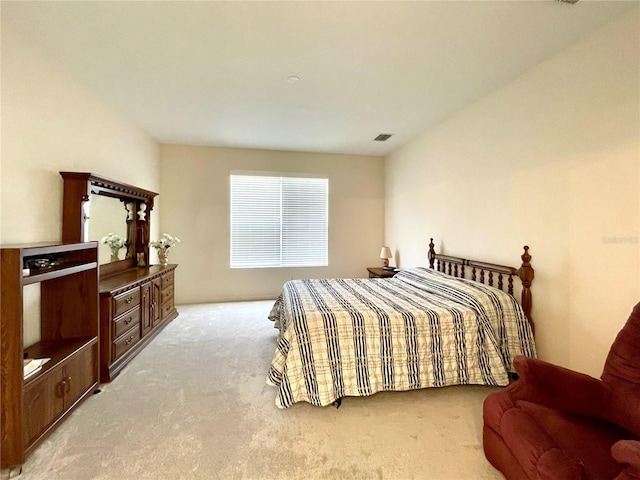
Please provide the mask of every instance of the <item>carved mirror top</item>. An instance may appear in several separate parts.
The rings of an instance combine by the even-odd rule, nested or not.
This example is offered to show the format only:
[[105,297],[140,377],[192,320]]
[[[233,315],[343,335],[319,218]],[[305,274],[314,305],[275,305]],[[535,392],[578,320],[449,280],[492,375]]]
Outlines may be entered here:
[[[122,236],[121,232],[112,232],[120,227],[115,225],[113,229],[103,227],[110,231],[100,232],[95,228],[96,224],[106,225],[105,219],[97,218],[101,211],[93,208],[93,204],[100,203],[102,198],[109,197],[118,200],[120,215],[126,238],[126,247],[125,260],[119,261],[117,256],[112,258],[115,262],[109,263],[108,268],[101,268],[101,276],[123,268],[134,266],[134,259],[138,259],[141,253],[144,263],[148,266],[149,256],[148,251],[150,214],[153,209],[154,199],[157,193],[91,173],[81,172],[59,172],[64,180],[63,213],[63,241],[86,241],[91,236],[113,233]],[[100,241],[101,237],[92,239]],[[94,201],[90,201],[93,195]]]
[[90,184],[90,193],[100,194],[123,199],[132,199],[143,200],[149,207],[153,208],[153,200],[157,193],[91,173],[77,172],[59,172],[65,181],[68,179],[87,182]]

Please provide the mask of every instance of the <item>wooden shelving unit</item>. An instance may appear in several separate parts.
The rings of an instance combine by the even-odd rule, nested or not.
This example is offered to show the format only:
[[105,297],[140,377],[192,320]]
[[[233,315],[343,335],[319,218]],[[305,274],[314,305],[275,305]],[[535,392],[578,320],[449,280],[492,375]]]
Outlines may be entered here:
[[[0,281],[2,286],[0,304],[0,430],[1,468],[7,468],[23,464],[27,455],[84,399],[98,387],[99,375],[98,365],[99,357],[99,312],[97,242],[80,243],[48,243],[21,245],[3,245],[0,249]],[[40,342],[25,347],[23,341],[24,323],[23,286],[40,283]],[[38,372],[25,380],[23,376],[23,358],[51,358]],[[39,268],[29,266],[39,262],[46,265]]]

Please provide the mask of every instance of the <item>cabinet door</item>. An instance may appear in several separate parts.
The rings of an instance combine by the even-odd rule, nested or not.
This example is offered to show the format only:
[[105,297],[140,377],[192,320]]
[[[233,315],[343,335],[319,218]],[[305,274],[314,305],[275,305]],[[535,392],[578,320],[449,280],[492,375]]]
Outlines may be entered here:
[[152,285],[150,281],[141,286],[140,314],[141,320],[141,336],[143,336],[149,332],[153,328],[152,305]]
[[161,307],[162,293],[162,282],[160,277],[152,282],[151,288],[152,290],[152,306],[151,310],[152,318],[152,326],[155,327],[159,325],[162,319],[162,311]]
[[97,382],[96,372],[97,352],[97,344],[81,351],[71,357],[62,367],[62,377],[61,384],[64,391],[64,406],[65,410],[69,408],[93,385]]
[[27,447],[43,433],[46,428],[64,412],[63,388],[61,381],[61,368],[56,368],[49,371],[31,383],[25,388],[23,400],[24,404],[24,446]]

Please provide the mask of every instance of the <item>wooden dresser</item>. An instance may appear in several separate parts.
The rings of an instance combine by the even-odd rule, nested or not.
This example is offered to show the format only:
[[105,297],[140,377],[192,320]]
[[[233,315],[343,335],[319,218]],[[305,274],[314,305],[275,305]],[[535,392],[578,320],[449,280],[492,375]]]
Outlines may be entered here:
[[174,301],[174,276],[177,265],[155,265],[128,269],[103,278],[99,281],[100,309],[100,383],[110,382],[157,334],[164,326],[178,315]]
[[174,301],[174,285],[176,265],[150,265],[149,247],[150,239],[150,220],[157,193],[88,172],[59,172],[64,180],[63,199],[63,240],[77,241],[95,234],[94,226],[106,223],[91,206],[107,197],[119,204],[121,216],[118,221],[126,232],[125,259],[99,263],[99,343],[100,347],[99,376],[101,383],[109,382],[151,341],[164,326],[178,315]]

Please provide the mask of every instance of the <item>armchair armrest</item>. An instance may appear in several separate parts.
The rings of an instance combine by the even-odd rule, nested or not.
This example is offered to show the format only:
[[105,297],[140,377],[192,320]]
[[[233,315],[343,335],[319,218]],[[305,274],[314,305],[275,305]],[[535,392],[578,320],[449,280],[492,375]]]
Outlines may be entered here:
[[608,407],[610,396],[609,388],[600,380],[535,358],[519,356],[514,359],[514,367],[520,378],[506,388],[514,401],[523,400],[540,404],[558,410],[573,414],[596,417],[603,417]]
[[[581,480],[585,478],[584,465],[579,459],[561,447],[525,410],[517,407],[509,396],[504,391],[491,394],[485,399],[483,407],[484,426],[483,443],[487,457],[495,467],[499,464],[504,454],[502,450],[505,446],[525,474],[523,478],[541,480]],[[487,442],[495,435],[501,447],[496,447],[495,440]]]
[[611,453],[614,459],[619,463],[624,465],[622,472],[613,480],[640,480],[640,441],[628,440],[621,440],[614,444],[611,449]]

